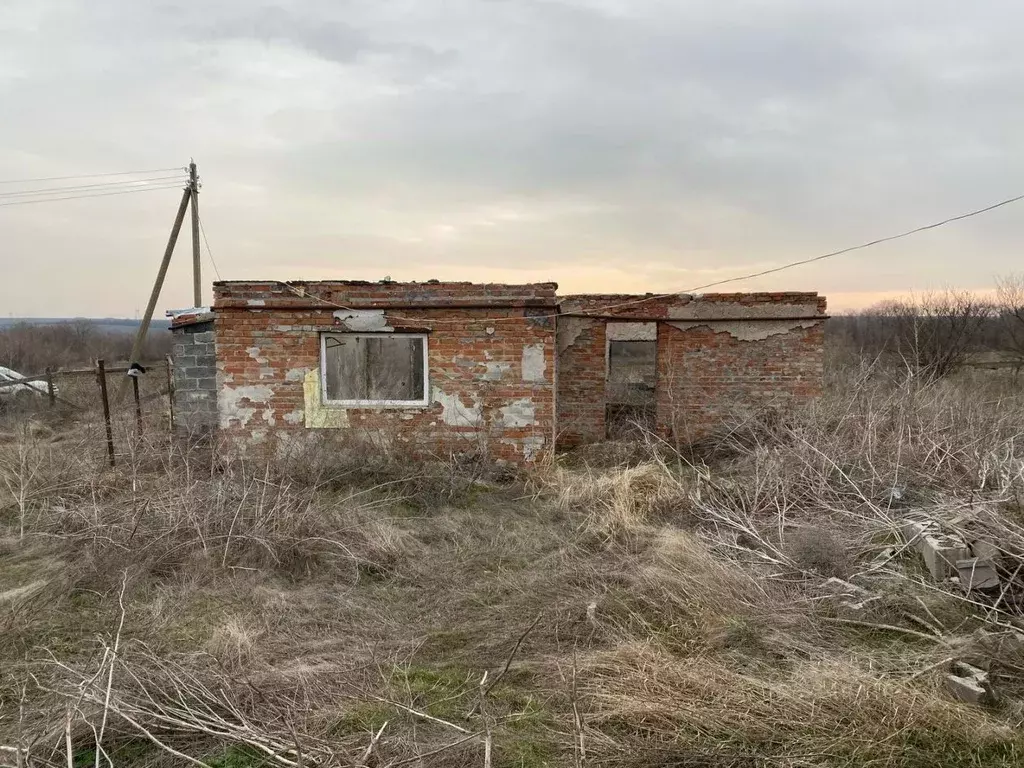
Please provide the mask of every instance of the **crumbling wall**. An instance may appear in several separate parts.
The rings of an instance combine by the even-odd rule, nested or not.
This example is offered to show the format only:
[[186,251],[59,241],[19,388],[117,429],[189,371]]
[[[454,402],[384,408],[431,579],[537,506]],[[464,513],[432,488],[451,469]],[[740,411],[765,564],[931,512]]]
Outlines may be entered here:
[[821,390],[826,299],[813,293],[754,293],[667,296],[587,295],[562,298],[558,332],[559,374],[558,384],[559,444],[564,447],[605,439],[616,412],[613,401],[621,400],[620,382],[609,376],[610,349],[615,339],[657,339],[657,374],[655,384],[655,431],[684,443],[699,439],[739,415],[816,396]]
[[206,320],[176,322],[172,324],[173,344],[172,348],[173,396],[172,406],[174,413],[175,427],[178,432],[193,435],[208,434],[214,430],[218,420],[214,321],[210,314]]
[[[286,285],[269,282],[215,284],[218,343],[219,426],[224,436],[247,449],[273,445],[281,436],[296,437],[329,428],[401,446],[411,454],[443,454],[481,450],[491,456],[517,462],[534,461],[554,447],[555,393],[554,285],[501,286],[460,283],[366,283],[333,281]],[[344,406],[324,401],[320,377],[320,336],[324,333],[425,333],[427,337],[427,405]]]
[[578,317],[558,317],[557,322],[558,381],[557,403],[558,407],[558,447],[569,447],[605,439],[605,400],[606,378],[605,359],[606,341],[604,320]]
[[785,332],[749,339],[712,324],[681,328],[672,323],[663,323],[660,335],[658,369],[657,420],[661,431],[685,444],[701,438],[738,418],[754,414],[768,407],[779,407],[817,396],[822,391],[824,320],[806,327],[798,323]]

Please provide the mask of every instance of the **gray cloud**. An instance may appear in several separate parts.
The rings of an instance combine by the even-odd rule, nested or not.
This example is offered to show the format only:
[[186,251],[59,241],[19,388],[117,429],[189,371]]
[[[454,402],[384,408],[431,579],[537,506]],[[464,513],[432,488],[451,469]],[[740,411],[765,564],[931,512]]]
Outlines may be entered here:
[[[464,0],[382,3],[365,0],[254,3],[237,0],[157,5],[113,0],[88,5],[65,0],[17,0],[0,18],[0,179],[162,166],[196,156],[204,176],[203,215],[225,276],[556,279],[571,289],[678,289],[887,234],[1020,192],[1023,106],[1013,97],[1024,73],[1024,55],[1015,39],[1024,11],[1009,0],[974,5],[926,0],[887,2],[584,0]],[[142,301],[174,207],[173,192],[0,209],[8,262],[25,283],[89,254],[99,271],[118,269],[128,282],[116,290],[84,271],[77,283],[37,297],[8,280],[0,295],[17,313],[130,312]],[[750,284],[754,287],[816,288],[838,296],[952,284],[984,288],[993,274],[1016,267],[1019,217],[1007,211],[917,238]],[[184,258],[168,287],[167,305],[188,300],[188,277]]]

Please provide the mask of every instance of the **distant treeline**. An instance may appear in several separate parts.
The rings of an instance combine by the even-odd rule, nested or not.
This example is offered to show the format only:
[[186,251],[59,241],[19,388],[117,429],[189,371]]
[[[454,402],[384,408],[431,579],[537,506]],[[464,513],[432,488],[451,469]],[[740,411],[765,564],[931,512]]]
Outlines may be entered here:
[[1024,362],[1024,274],[998,279],[995,299],[989,299],[967,291],[948,290],[883,302],[860,312],[835,316],[829,322],[829,339],[833,347],[856,351],[883,361],[897,362],[915,373],[935,378],[947,375],[971,360],[982,357]]
[[[25,375],[34,375],[44,372],[48,366],[56,370],[90,366],[98,357],[110,361],[127,361],[131,351],[135,334],[125,332],[125,328],[112,328],[90,320],[73,320],[40,325],[35,321],[19,323],[0,328],[0,364]],[[171,333],[164,327],[149,330],[140,361],[162,360],[171,350]]]

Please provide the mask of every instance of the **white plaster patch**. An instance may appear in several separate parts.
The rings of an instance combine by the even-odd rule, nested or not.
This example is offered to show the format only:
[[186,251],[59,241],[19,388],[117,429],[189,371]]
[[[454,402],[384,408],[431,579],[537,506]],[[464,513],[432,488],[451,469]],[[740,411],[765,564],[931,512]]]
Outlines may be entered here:
[[522,440],[522,444],[524,459],[529,462],[535,461],[545,445],[546,440],[542,435],[526,437]]
[[657,341],[657,322],[608,322],[606,328],[606,337],[608,341]]
[[257,307],[261,307],[266,305],[265,300],[261,299],[247,299],[247,306]]
[[522,373],[523,381],[532,382],[545,380],[545,376],[546,364],[544,354],[544,344],[525,345],[522,354]]
[[307,367],[300,367],[296,368],[290,369],[285,373],[285,382],[294,382],[303,381],[305,376],[310,369]]
[[493,327],[486,327],[485,331],[487,335],[493,335],[495,332],[495,328]]
[[[252,385],[237,387],[222,387],[218,398],[220,428],[229,428],[234,421],[245,427],[257,412],[264,409],[255,406],[267,406],[269,398],[274,394],[271,387],[264,385]],[[247,400],[249,404],[243,404],[242,400]]]
[[667,311],[669,319],[690,320],[716,320],[797,319],[820,315],[816,301],[798,304],[776,303],[746,304],[738,302],[695,301],[679,306],[670,306]]
[[339,310],[332,313],[337,323],[342,325],[350,331],[363,332],[393,332],[394,328],[388,324],[384,310]]
[[442,406],[442,421],[450,426],[479,426],[482,421],[482,407],[479,402],[469,406],[464,405],[457,395],[448,395],[438,387],[434,387],[432,391],[432,400]]
[[246,349],[247,354],[254,360],[262,364],[266,364],[268,362],[267,358],[261,356],[261,348],[254,346]]
[[503,439],[499,441],[503,444],[511,446],[516,449],[521,451],[526,462],[535,462],[545,447],[546,440],[543,436],[537,435],[533,435],[519,439]]
[[511,428],[531,426],[536,425],[535,414],[535,407],[533,401],[527,398],[523,398],[512,402],[500,409],[503,426]]
[[806,320],[742,320],[738,321],[714,320],[699,320],[688,322],[670,321],[669,325],[684,331],[694,328],[704,326],[716,333],[726,333],[740,341],[761,341],[774,336],[787,334],[797,329],[806,329],[820,324],[823,320],[808,319]]
[[597,321],[588,318],[574,317],[560,317],[557,321],[556,331],[557,347],[557,352],[561,353],[570,347],[574,345],[584,330],[594,325]]
[[505,375],[512,367],[511,363],[499,361],[492,361],[483,363],[486,372],[480,377],[486,381],[499,381],[503,379]]
[[304,410],[300,408],[287,413],[283,415],[283,419],[287,424],[294,425],[302,424],[304,420]]

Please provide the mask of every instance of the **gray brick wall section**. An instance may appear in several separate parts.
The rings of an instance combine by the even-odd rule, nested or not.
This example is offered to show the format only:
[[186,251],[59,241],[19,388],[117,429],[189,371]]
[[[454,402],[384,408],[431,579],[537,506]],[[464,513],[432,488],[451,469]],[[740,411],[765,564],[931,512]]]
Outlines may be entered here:
[[172,352],[174,393],[174,411],[176,430],[187,433],[198,434],[213,432],[218,420],[217,405],[215,338],[212,320],[171,329],[174,339]]

